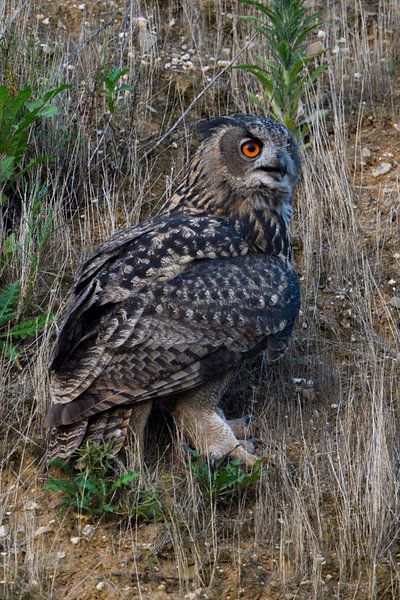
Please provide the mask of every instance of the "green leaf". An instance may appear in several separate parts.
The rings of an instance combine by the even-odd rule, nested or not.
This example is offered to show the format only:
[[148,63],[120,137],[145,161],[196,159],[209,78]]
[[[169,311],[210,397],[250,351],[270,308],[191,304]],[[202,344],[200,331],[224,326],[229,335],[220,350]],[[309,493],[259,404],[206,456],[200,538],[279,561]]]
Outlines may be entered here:
[[1,137],[5,136],[9,136],[18,114],[21,110],[31,94],[31,88],[29,87],[21,90],[14,98],[8,89],[4,86],[0,86],[0,111]]
[[130,483],[135,480],[139,477],[140,473],[136,471],[130,471],[119,478],[114,482],[111,488],[111,492],[116,491],[119,487],[128,485]]
[[13,100],[10,92],[6,86],[1,85],[0,88],[0,109],[1,109]]
[[30,337],[35,336],[42,332],[45,328],[49,322],[50,322],[54,319],[54,315],[50,314],[45,314],[37,317],[33,319],[26,320],[14,326],[9,330],[8,334],[11,339],[15,339],[24,340]]
[[49,118],[57,114],[59,111],[58,107],[53,105],[52,105],[45,107],[40,113],[40,117],[43,118]]
[[69,480],[65,479],[51,479],[44,484],[44,491],[53,491],[66,493],[72,496],[74,496],[76,492],[75,486]]
[[17,243],[15,233],[10,233],[7,237],[5,241],[3,253],[4,256],[8,258],[13,256],[16,250],[19,249],[19,244]]
[[118,510],[118,508],[112,504],[106,503],[107,504],[103,504],[99,507],[98,512],[103,512],[116,513]]
[[274,83],[268,75],[268,73],[262,68],[255,65],[247,64],[242,64],[234,66],[236,68],[240,68],[253,74],[262,84],[264,88],[271,92],[274,90]]
[[45,102],[42,97],[37,99],[31,102],[27,102],[26,101],[25,106],[30,114],[31,113],[36,112],[42,108]]
[[77,482],[77,483],[79,490],[83,493],[89,492],[90,494],[97,495],[99,491],[99,489],[93,481],[85,477],[81,479],[80,478]]
[[18,125],[16,132],[26,131],[30,125],[34,123],[39,116],[40,118],[43,110],[47,103],[51,100],[57,95],[66,90],[71,88],[71,85],[67,84],[62,84],[62,85],[52,88],[48,90],[39,98],[32,102],[27,104],[28,113],[25,115]]
[[0,292],[0,326],[1,326],[8,322],[15,315],[14,308],[18,301],[20,293],[20,284],[19,280],[18,280],[8,286],[4,291]]
[[17,160],[16,156],[8,156],[0,160],[0,183],[5,183],[13,177]]

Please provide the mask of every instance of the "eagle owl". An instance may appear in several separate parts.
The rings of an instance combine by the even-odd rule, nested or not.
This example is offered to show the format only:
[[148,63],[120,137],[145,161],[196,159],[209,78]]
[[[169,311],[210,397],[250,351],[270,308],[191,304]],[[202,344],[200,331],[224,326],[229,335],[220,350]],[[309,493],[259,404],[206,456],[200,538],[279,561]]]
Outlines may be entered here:
[[113,439],[113,453],[119,452],[129,430],[136,436],[140,448],[143,443],[144,429],[153,404],[161,403],[171,411],[178,427],[198,450],[215,460],[227,454],[251,466],[256,459],[237,438],[217,405],[236,372],[245,361],[264,351],[269,362],[278,359],[286,350],[300,306],[299,282],[292,265],[289,226],[293,190],[299,174],[299,158],[294,139],[284,126],[261,116],[235,115],[215,118],[201,125],[203,140],[193,157],[185,179],[155,218],[116,233],[81,266],[74,285],[74,298],[60,329],[51,368],[51,406],[47,419],[50,429],[49,456],[67,458],[77,448],[88,441],[96,443]]

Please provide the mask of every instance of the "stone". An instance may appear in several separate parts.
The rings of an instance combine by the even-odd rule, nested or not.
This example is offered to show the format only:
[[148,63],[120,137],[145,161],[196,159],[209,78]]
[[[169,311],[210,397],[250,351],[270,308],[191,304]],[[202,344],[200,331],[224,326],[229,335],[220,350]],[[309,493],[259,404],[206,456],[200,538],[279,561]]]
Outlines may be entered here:
[[321,53],[324,49],[324,45],[321,41],[317,41],[308,45],[305,52],[306,56],[310,56]]
[[3,525],[1,526],[0,527],[0,539],[6,538],[8,535],[8,531],[9,533],[8,527],[7,527]]
[[392,163],[382,162],[378,167],[374,169],[371,173],[372,177],[376,178],[386,174],[392,169]]
[[29,501],[24,504],[24,509],[27,510],[36,510],[40,508],[40,506],[37,502],[31,501]]
[[70,538],[70,542],[75,545],[79,544],[80,540],[80,537],[76,536],[74,536]]
[[93,525],[89,524],[88,524],[83,528],[82,533],[82,535],[86,537],[91,537],[95,532],[95,528]]
[[367,147],[366,146],[362,148],[361,152],[361,156],[363,159],[367,159],[371,157],[372,155],[372,154],[371,150]]
[[400,309],[400,297],[396,296],[390,299],[389,304],[393,307]]
[[52,533],[54,530],[53,526],[51,525],[46,525],[38,528],[35,532],[34,537],[36,538],[42,535],[44,535],[48,533]]

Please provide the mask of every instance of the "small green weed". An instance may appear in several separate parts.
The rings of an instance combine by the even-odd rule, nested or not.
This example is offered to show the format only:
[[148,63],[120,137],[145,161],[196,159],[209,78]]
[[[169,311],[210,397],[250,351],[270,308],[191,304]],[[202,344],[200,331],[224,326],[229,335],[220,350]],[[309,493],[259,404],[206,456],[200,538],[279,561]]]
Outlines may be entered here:
[[[62,507],[67,508],[73,508],[82,513],[98,518],[106,514],[121,515],[138,518],[152,522],[161,520],[162,516],[160,501],[155,490],[151,487],[146,489],[139,483],[140,477],[139,471],[130,471],[115,480],[114,463],[114,458],[111,454],[113,442],[109,442],[102,445],[88,444],[77,451],[77,469],[61,459],[55,459],[50,463],[61,470],[66,477],[58,478],[51,477],[43,488],[47,491],[62,492]],[[122,490],[132,491],[132,483],[136,486],[133,490],[135,494],[130,494],[135,501],[126,506],[126,501],[117,494]]]
[[230,460],[226,464],[211,466],[198,452],[190,451],[191,459],[189,463],[190,470],[194,478],[198,483],[202,493],[205,498],[210,499],[224,498],[235,494],[247,488],[260,480],[263,474],[263,466],[264,464],[262,460],[257,461],[249,472],[246,470],[242,462],[238,460]]
[[[119,84],[120,80],[125,74],[129,72],[129,68],[121,68],[113,67],[108,70],[103,69],[101,75],[101,80],[104,85],[103,92],[105,96],[108,108],[112,116],[115,115],[117,108],[117,102],[119,94],[126,91],[132,92],[134,88],[132,85],[124,83]],[[127,107],[124,104],[122,108]]]
[[6,188],[12,186],[29,170],[39,163],[49,161],[52,157],[46,156],[31,159],[24,165],[25,156],[30,146],[30,133],[33,125],[40,120],[54,116],[57,112],[57,107],[51,104],[51,99],[70,87],[67,83],[62,85],[48,89],[38,97],[32,100],[32,90],[29,86],[14,93],[4,85],[0,86],[0,203],[6,201],[7,197]]
[[[51,209],[45,206],[46,186],[40,184],[39,179],[36,175],[29,182],[25,175],[37,165],[51,160],[52,156],[27,157],[32,147],[32,129],[39,122],[55,115],[59,111],[51,100],[71,86],[65,84],[47,89],[36,97],[32,97],[31,86],[15,91],[0,85],[0,207],[5,220],[4,228],[7,235],[0,254],[0,269],[6,268],[16,254],[21,253],[27,272],[24,278],[23,301],[18,296],[18,319],[26,319],[27,314],[33,312],[32,299],[38,276],[41,260],[47,243],[53,231],[53,217]],[[42,315],[34,319],[25,320],[3,334],[2,351],[14,359],[18,359],[18,353],[12,342],[13,338],[23,339],[32,335],[33,327],[38,327],[48,320],[49,315]],[[14,231],[15,221],[21,214],[25,215],[27,229],[23,241],[17,238]],[[32,328],[24,328],[22,334],[21,329],[24,323],[30,324]],[[8,291],[15,288],[8,288],[4,292],[4,297],[9,298]]]
[[20,367],[19,360],[20,353],[15,344],[16,341],[22,341],[38,335],[55,316],[50,313],[42,314],[32,319],[27,319],[17,322],[18,318],[17,307],[19,300],[21,287],[19,281],[16,281],[0,292],[0,351],[7,357],[14,361],[18,367]]
[[255,0],[240,0],[245,4],[254,6],[266,16],[269,24],[261,18],[253,16],[245,16],[246,20],[253,22],[268,44],[272,57],[269,61],[263,56],[257,57],[260,64],[241,64],[236,66],[254,75],[263,86],[265,108],[258,97],[251,93],[252,99],[256,105],[270,112],[274,118],[281,122],[301,140],[308,134],[312,122],[325,115],[327,111],[317,111],[301,119],[302,100],[307,92],[327,68],[327,64],[322,64],[315,68],[311,67],[315,60],[323,52],[307,53],[307,37],[313,31],[322,26],[322,10],[308,15],[304,0],[271,0],[270,7]]

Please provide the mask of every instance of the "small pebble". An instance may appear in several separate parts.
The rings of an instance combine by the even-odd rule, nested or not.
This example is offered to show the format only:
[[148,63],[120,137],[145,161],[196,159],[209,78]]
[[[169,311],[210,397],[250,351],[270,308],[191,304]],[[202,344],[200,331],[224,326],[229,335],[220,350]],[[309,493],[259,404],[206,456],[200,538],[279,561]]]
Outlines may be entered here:
[[371,174],[374,178],[387,174],[392,168],[392,163],[382,162],[377,168],[373,170]]
[[398,309],[400,309],[400,297],[394,296],[396,297],[392,297],[389,302],[390,305]]
[[40,508],[40,506],[37,502],[31,501],[27,501],[24,506],[25,510],[35,510]]
[[8,528],[6,526],[2,525],[1,527],[0,525],[0,539],[7,537],[8,533]]
[[70,538],[70,542],[75,545],[79,544],[80,540],[80,537],[76,536]]
[[95,530],[95,528],[93,525],[89,524],[88,524],[83,528],[82,533],[82,535],[86,537],[90,537],[94,534]]
[[105,586],[105,582],[103,581],[101,581],[96,584],[96,589],[100,591],[104,590]]
[[313,56],[311,55],[317,54],[323,51],[324,50],[324,46],[322,42],[321,41],[317,41],[308,45],[306,49],[305,54],[308,56]]
[[372,154],[371,150],[367,147],[363,147],[361,151],[361,156],[363,159],[367,159],[371,157],[372,155]]

